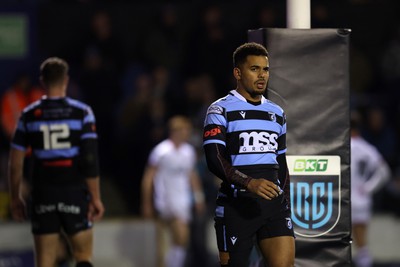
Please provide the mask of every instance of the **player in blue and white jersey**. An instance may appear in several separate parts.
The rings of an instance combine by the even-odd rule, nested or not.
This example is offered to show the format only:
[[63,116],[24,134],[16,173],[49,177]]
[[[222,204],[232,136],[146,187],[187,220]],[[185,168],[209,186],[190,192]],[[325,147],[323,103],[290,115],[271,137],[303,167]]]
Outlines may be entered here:
[[32,228],[35,246],[35,267],[52,267],[56,264],[60,232],[66,233],[71,244],[72,252],[77,267],[92,267],[93,233],[92,229],[93,221],[100,219],[105,211],[100,197],[99,174],[97,148],[97,137],[94,114],[89,106],[66,96],[66,91],[68,83],[68,64],[60,58],[50,58],[41,63],[41,80],[46,90],[46,95],[40,100],[25,108],[19,120],[11,145],[9,169],[10,178],[11,212],[15,220],[21,220],[26,219],[25,202],[21,195],[21,185],[23,178],[24,157],[27,149],[32,149],[33,172],[31,180],[31,190],[32,207],[30,211]]
[[295,248],[294,238],[289,201],[290,195],[290,184],[286,161],[286,120],[284,112],[281,107],[266,99],[263,95],[266,91],[269,78],[269,62],[267,50],[261,45],[254,43],[246,43],[237,48],[233,55],[233,74],[237,82],[237,88],[224,97],[210,105],[204,122],[203,144],[209,169],[222,180],[217,200],[217,205],[215,215],[215,226],[221,266],[238,267],[248,266],[248,261],[255,237],[265,262],[270,267],[285,267],[294,266]]

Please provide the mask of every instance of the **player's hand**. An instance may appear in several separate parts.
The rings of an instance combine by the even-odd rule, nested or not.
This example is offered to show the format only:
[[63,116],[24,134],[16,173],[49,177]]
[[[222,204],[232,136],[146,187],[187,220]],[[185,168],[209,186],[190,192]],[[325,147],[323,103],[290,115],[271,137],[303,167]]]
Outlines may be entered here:
[[92,222],[100,220],[103,216],[105,211],[103,204],[100,199],[95,199],[90,202],[89,206],[88,219]]
[[274,198],[279,196],[283,192],[279,186],[272,182],[268,180],[264,179],[251,179],[247,186],[247,190],[260,196],[264,198],[264,199],[271,200]]
[[19,222],[23,221],[27,218],[26,209],[26,205],[24,200],[23,199],[18,197],[18,198],[11,199],[11,205],[10,205],[12,217],[14,220]]

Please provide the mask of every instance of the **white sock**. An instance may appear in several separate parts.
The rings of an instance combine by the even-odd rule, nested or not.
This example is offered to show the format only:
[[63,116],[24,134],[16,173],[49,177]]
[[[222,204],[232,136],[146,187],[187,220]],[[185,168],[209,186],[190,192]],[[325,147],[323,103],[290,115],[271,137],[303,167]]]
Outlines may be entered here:
[[166,267],[184,267],[185,260],[186,256],[186,250],[184,247],[172,245],[167,254],[166,259]]
[[366,246],[362,247],[357,249],[357,254],[355,258],[355,265],[358,267],[372,267],[373,265],[373,259],[371,254]]

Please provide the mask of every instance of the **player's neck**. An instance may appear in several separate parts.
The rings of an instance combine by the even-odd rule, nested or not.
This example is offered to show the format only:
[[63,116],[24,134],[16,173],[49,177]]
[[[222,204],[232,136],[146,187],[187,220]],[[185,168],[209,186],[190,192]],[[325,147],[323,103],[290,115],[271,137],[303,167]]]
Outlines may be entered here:
[[61,98],[66,96],[66,92],[65,88],[61,87],[50,87],[52,88],[48,88],[47,92],[47,96],[50,98]]
[[257,101],[253,101],[248,99],[246,99],[247,102],[255,106],[260,105],[261,104],[261,100]]
[[170,138],[170,139],[176,148],[180,147],[184,142],[183,141],[176,138]]
[[248,92],[243,88],[238,86],[236,89],[237,92],[241,95],[249,102],[254,103],[261,102],[262,98],[262,95],[260,94],[251,94]]

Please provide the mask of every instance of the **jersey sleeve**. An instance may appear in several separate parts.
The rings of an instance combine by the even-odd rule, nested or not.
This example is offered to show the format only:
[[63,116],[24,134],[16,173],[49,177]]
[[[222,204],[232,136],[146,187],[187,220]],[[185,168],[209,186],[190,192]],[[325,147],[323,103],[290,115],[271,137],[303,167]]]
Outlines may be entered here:
[[226,133],[227,121],[225,115],[225,110],[221,105],[213,104],[208,108],[204,123],[203,140],[203,145],[212,144],[220,144],[226,147]]
[[282,125],[280,136],[279,134],[278,139],[277,141],[278,143],[278,147],[277,154],[280,155],[286,153],[287,149],[286,140],[286,132],[287,128],[286,123],[286,116],[283,112],[282,117],[281,121]]
[[99,174],[98,144],[98,138],[96,130],[96,125],[94,113],[92,111],[89,107],[84,111],[83,125],[81,137],[81,154],[80,152],[81,160],[81,167],[83,173],[85,177],[97,177]]
[[160,145],[162,144],[158,144],[151,150],[148,159],[147,164],[151,166],[157,166],[159,164],[161,156],[161,149]]
[[206,159],[209,170],[223,181],[237,185],[245,189],[252,178],[242,173],[233,167],[226,153],[226,135],[227,121],[225,115],[225,109],[218,105],[214,104],[209,107],[205,120],[203,135],[203,145]]
[[17,126],[14,133],[13,138],[11,142],[11,147],[12,147],[19,150],[24,151],[28,148],[29,144],[29,140],[28,140],[25,122],[24,123],[25,119],[24,113],[23,113],[20,118],[17,124]]

